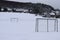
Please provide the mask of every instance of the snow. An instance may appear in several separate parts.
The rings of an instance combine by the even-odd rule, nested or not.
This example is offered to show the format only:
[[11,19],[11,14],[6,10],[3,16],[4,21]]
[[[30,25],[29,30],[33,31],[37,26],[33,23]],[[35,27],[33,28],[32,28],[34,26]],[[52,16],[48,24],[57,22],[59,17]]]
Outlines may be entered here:
[[[60,32],[35,32],[35,20],[36,22],[35,18],[40,17],[38,16],[36,17],[35,15],[27,13],[26,14],[24,13],[15,13],[9,12],[11,13],[7,12],[0,12],[0,40],[60,40]],[[12,22],[11,20],[12,17]],[[60,24],[60,23],[57,25],[59,25],[60,26],[59,24]],[[15,19],[14,20],[14,18],[15,18]],[[18,20],[17,21],[17,19],[18,19]],[[59,20],[59,19],[58,18],[58,20]],[[59,28],[59,30],[60,30],[60,29]]]

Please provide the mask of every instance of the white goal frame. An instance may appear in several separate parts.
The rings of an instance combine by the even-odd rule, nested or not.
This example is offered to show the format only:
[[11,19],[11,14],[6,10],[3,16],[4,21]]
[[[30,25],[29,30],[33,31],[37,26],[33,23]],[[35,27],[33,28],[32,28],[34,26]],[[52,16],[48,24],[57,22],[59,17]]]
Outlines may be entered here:
[[55,18],[36,18],[35,30],[35,32],[39,32],[39,28],[38,30],[39,26],[37,25],[39,25],[38,21],[41,20],[47,20],[47,32],[49,32],[48,29],[48,20],[55,20],[54,23],[54,32],[58,32],[58,20]]

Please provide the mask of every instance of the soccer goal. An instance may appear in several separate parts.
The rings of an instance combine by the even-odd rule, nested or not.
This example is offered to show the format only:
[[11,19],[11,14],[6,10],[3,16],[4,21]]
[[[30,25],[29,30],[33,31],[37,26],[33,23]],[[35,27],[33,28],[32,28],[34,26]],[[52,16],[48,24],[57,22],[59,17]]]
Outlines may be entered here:
[[58,20],[55,18],[36,18],[36,26],[35,24],[36,28],[35,26],[35,32],[58,32]]

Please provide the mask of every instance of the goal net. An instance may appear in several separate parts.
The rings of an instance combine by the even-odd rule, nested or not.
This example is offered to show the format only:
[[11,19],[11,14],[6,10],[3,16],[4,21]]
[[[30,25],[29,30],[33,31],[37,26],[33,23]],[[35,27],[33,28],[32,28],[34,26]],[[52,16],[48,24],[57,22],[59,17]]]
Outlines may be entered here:
[[36,24],[35,31],[38,32],[58,32],[58,20],[54,18],[36,18]]

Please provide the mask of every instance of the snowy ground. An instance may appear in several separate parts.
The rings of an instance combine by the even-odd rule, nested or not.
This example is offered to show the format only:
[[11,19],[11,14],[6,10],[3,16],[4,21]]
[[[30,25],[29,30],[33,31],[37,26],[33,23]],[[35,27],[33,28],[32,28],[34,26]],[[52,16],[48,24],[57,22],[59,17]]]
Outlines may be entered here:
[[[2,12],[0,13],[0,40],[60,40],[60,32],[35,32],[35,18],[37,17],[31,14],[28,14],[28,13],[27,14],[21,13],[20,15],[19,13],[12,13],[10,12],[9,14],[8,12],[4,13]],[[2,13],[3,13],[3,14]],[[15,19],[15,20],[14,19]],[[60,24],[60,23],[59,24]],[[60,25],[59,26],[60,26]]]

